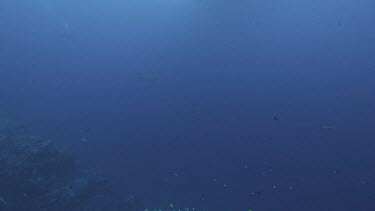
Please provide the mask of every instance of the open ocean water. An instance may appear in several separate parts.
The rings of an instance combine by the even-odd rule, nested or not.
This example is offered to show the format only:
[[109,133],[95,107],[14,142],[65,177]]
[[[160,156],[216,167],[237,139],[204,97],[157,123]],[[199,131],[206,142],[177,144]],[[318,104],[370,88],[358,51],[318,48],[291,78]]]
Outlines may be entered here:
[[[0,0],[0,118],[18,122],[31,134],[47,138],[76,159],[81,168],[90,169],[105,177],[120,192],[139,201],[137,210],[254,211],[375,211],[375,1],[367,0],[124,0],[65,0]],[[0,210],[12,211],[6,192],[0,189]]]

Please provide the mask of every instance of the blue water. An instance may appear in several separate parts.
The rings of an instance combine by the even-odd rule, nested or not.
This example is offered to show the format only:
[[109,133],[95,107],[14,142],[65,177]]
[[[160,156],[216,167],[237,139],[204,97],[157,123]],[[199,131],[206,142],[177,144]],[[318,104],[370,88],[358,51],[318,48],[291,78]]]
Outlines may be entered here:
[[194,208],[199,211],[324,211],[370,211],[375,210],[375,13],[375,2],[368,0],[318,0],[314,1],[302,0],[269,1],[253,0],[128,0],[124,1],[74,0],[61,1],[53,0],[0,0],[0,117],[23,122],[33,134],[46,137],[74,155],[84,168],[92,168],[104,175],[121,190],[140,199],[146,209],[161,208],[165,210],[172,204],[177,208]]

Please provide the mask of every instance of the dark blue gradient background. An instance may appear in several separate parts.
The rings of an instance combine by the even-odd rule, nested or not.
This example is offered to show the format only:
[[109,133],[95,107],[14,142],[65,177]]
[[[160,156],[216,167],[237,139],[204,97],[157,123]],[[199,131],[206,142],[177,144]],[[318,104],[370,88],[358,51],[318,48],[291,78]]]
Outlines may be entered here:
[[93,168],[108,178],[125,193],[135,195],[149,208],[167,208],[171,202],[177,207],[194,207],[199,211],[246,211],[250,208],[257,211],[375,211],[375,2],[368,0],[271,0],[267,1],[255,0],[111,0],[107,1],[67,0],[0,0],[0,117],[23,122],[33,134],[47,137],[75,155],[85,168]]

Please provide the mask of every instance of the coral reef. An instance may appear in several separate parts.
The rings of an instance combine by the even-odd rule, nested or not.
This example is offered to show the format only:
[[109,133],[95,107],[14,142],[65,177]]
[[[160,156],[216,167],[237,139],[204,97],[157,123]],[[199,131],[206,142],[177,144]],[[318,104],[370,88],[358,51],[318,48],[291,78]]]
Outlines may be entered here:
[[97,211],[103,210],[114,211],[118,210],[127,211],[141,210],[137,201],[132,197],[123,196],[115,193],[110,185],[106,180],[99,178],[94,174],[79,168],[75,160],[62,152],[50,141],[36,136],[32,136],[20,133],[20,128],[14,128],[11,130],[3,127],[0,132],[0,210],[9,211],[71,211],[86,211],[84,210]]

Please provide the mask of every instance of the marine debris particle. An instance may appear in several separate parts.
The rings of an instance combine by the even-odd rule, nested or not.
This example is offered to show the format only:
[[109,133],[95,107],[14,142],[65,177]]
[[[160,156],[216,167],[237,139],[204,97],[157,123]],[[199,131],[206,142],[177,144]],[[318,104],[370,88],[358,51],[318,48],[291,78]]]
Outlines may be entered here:
[[6,206],[8,204],[6,200],[1,196],[0,197],[0,202],[4,204]]

